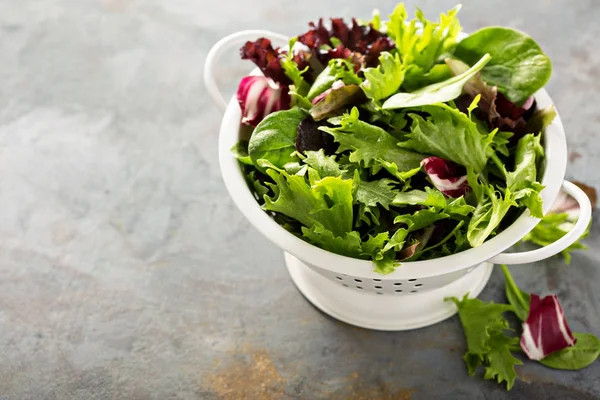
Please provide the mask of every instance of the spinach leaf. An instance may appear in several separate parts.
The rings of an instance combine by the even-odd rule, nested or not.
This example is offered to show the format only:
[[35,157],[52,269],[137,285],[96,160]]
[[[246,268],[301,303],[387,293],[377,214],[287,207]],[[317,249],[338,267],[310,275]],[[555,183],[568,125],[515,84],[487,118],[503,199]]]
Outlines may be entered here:
[[459,42],[453,54],[471,66],[485,54],[491,55],[492,59],[481,71],[482,77],[488,83],[498,86],[498,90],[514,103],[521,105],[532,95],[546,84],[550,78],[552,71],[551,61],[543,52],[539,45],[529,36],[522,32],[510,28],[500,27],[487,27],[476,32]]
[[505,278],[505,291],[507,299],[512,306],[514,312],[520,320],[524,322],[527,318],[529,311],[530,295],[519,288],[514,281],[506,265],[500,265]]
[[552,353],[538,362],[550,368],[565,370],[578,370],[587,367],[597,359],[600,354],[600,341],[595,335],[588,333],[576,333],[572,333],[577,340],[575,345],[553,353]]
[[393,109],[409,107],[414,107],[447,102],[455,99],[461,95],[464,85],[475,75],[489,62],[491,58],[489,54],[484,54],[477,63],[467,71],[461,74],[446,80],[426,86],[411,93],[397,93],[384,102],[382,109]]
[[288,162],[297,161],[297,157],[294,155],[295,149],[295,143],[298,127],[302,119],[306,117],[306,112],[300,109],[296,108],[294,109],[281,111],[270,114],[257,125],[251,137],[248,148],[249,155],[254,165],[259,166],[257,162],[261,158],[269,161],[274,165],[281,168]]

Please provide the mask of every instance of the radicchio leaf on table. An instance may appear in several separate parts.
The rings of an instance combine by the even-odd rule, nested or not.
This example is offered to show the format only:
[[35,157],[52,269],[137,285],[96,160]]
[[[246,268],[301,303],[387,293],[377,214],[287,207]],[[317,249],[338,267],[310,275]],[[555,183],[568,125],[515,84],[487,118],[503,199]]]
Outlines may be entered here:
[[421,164],[435,187],[448,197],[456,198],[465,194],[469,189],[466,173],[460,173],[456,164],[438,157],[432,156],[422,160]]
[[575,345],[576,340],[572,334],[557,296],[551,295],[542,298],[535,294],[531,294],[529,314],[523,326],[523,331],[520,342],[521,348],[530,359],[535,360],[540,360],[552,353],[563,349],[567,347]]
[[331,126],[325,121],[315,122],[312,117],[306,117],[299,123],[295,145],[296,151],[303,153],[307,151],[316,151],[323,149],[324,153],[328,155],[334,154],[338,147],[331,135],[318,129],[321,126]]
[[[364,66],[372,67],[376,66],[381,52],[386,51],[390,51],[395,46],[392,40],[386,35],[373,28],[371,25],[367,26],[361,25],[354,19],[352,19],[352,24],[346,24],[342,18],[331,18],[331,28],[327,29],[323,23],[323,19],[319,19],[318,23],[309,23],[310,28],[308,32],[298,37],[298,41],[310,48],[314,56],[318,58],[325,66],[331,58],[349,58],[351,57],[357,71]],[[335,45],[330,38],[335,37],[341,44]]]
[[268,115],[273,112],[289,108],[290,102],[287,87],[283,88],[278,84],[274,84],[270,79],[263,76],[246,76],[241,81],[238,87],[237,94],[237,99],[242,111],[242,123],[248,125],[255,126]]

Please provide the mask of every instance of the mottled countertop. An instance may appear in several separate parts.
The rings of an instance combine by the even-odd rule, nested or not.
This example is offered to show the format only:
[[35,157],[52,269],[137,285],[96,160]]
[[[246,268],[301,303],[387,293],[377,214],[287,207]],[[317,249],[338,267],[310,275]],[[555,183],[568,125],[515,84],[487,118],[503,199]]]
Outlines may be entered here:
[[[225,35],[241,29],[264,28],[288,34],[302,33],[308,21],[325,15],[368,17],[374,5],[386,13],[393,8],[394,1],[184,0],[3,0],[0,9],[0,399],[414,399],[509,399],[509,394],[497,384],[468,376],[461,357],[466,347],[458,318],[416,331],[395,333],[368,331],[339,323],[313,308],[294,287],[284,266],[282,252],[258,233],[238,212],[225,190],[217,163],[217,135],[221,116],[204,91],[201,68],[210,45]],[[534,36],[554,61],[554,75],[548,87],[564,120],[570,148],[569,177],[599,185],[600,57],[597,47],[600,34],[600,3],[590,0],[477,2],[464,0],[460,18],[466,31],[493,24],[519,27]],[[573,329],[600,334],[600,227],[598,223],[588,241],[591,251],[575,253],[570,267],[558,259],[512,268],[519,284],[529,291],[559,293]],[[518,369],[519,379],[510,394],[510,399],[600,399],[600,361],[580,372],[556,372],[529,361]],[[230,94],[250,65],[238,60],[235,51],[224,62],[218,78]],[[502,301],[503,281],[498,270],[480,297]],[[418,3],[430,17],[452,6],[452,1],[423,0]]]

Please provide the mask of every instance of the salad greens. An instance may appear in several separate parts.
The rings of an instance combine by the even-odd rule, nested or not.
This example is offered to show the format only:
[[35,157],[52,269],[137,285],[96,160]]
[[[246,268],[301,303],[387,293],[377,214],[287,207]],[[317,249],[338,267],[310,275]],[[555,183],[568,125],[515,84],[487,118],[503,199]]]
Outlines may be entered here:
[[[562,332],[569,329],[555,294],[541,299],[556,302],[547,309],[543,315],[534,314],[530,308],[530,302],[534,297],[540,299],[537,295],[528,293],[519,288],[505,265],[500,265],[505,278],[505,292],[509,304],[499,304],[466,297],[462,299],[452,298],[445,299],[456,304],[467,342],[467,351],[464,358],[469,374],[473,376],[480,365],[485,368],[484,379],[494,379],[499,383],[506,382],[507,391],[512,388],[517,377],[515,366],[524,364],[513,356],[514,352],[527,351],[524,344],[525,328],[521,338],[515,334],[517,330],[512,328],[504,314],[511,311],[524,323],[523,328],[532,320],[538,320],[540,332],[535,338],[548,347],[556,346],[556,341],[562,338]],[[597,360],[600,355],[600,339],[590,333],[575,333],[573,335],[575,341],[573,345],[562,344],[558,350],[549,352],[538,362],[550,368],[568,370],[578,370],[588,366]],[[542,322],[549,326],[542,327]]]
[[[553,108],[538,110],[532,95],[547,82],[551,71],[550,62],[530,36],[508,28],[485,28],[459,41],[461,27],[457,17],[460,7],[455,7],[432,22],[419,9],[411,20],[403,3],[397,5],[386,22],[376,12],[371,22],[333,18],[329,22],[311,23],[309,31],[292,39],[285,49],[274,48],[268,39],[260,38],[241,47],[242,58],[253,61],[265,75],[259,79],[245,79],[238,93],[244,123],[256,126],[248,142],[241,142],[232,149],[245,172],[250,187],[261,206],[290,232],[317,246],[341,255],[374,261],[377,272],[391,273],[401,260],[425,260],[452,254],[480,245],[497,234],[527,208],[534,217],[542,217],[540,167],[543,163],[543,130],[555,117]],[[541,243],[541,236],[530,236],[530,240]],[[502,341],[496,331],[490,340]]]

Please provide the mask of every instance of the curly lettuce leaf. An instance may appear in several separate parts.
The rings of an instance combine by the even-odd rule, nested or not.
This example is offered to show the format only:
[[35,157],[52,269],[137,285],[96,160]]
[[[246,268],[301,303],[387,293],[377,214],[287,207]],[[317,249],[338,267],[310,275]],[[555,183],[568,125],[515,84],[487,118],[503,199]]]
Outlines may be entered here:
[[504,312],[512,311],[512,306],[505,304],[498,304],[491,302],[486,303],[474,298],[470,298],[466,295],[460,300],[455,297],[447,299],[453,301],[458,309],[459,316],[467,341],[467,351],[464,358],[469,374],[474,375],[479,366],[484,366],[485,370],[484,379],[496,379],[498,383],[505,381],[507,390],[511,389],[517,376],[515,370],[515,366],[523,364],[511,354],[511,348],[518,346],[519,338],[506,335],[504,331],[509,329],[508,321],[503,316]]
[[298,38],[292,38],[289,42],[289,46],[287,54],[281,60],[281,65],[286,76],[291,80],[296,92],[299,96],[306,96],[310,88],[310,86],[303,76],[310,68],[308,65],[303,69],[301,70],[295,61],[293,48]]
[[482,244],[496,229],[510,208],[517,205],[509,189],[505,189],[504,193],[497,191],[492,185],[488,184],[480,183],[477,175],[472,169],[468,168],[467,173],[469,184],[477,200],[477,205],[468,226],[467,233],[467,237],[469,242],[472,247],[476,247]]
[[522,137],[518,142],[515,154],[515,171],[506,174],[507,182],[507,187],[513,194],[514,198],[519,205],[526,206],[530,211],[532,216],[539,218],[543,218],[542,203],[540,192],[544,188],[537,180],[537,172],[536,163],[544,154],[544,150],[540,142],[540,136],[535,136],[531,133]]
[[386,98],[397,92],[401,85],[404,79],[404,68],[399,53],[393,55],[387,52],[383,52],[379,58],[380,65],[376,68],[368,68],[364,70],[365,81],[360,85],[367,97],[374,101],[378,101]]
[[358,258],[362,258],[361,241],[359,233],[355,231],[348,232],[341,236],[336,236],[330,231],[319,225],[314,225],[310,228],[302,227],[302,234],[309,242],[334,253],[350,257]]
[[318,75],[310,89],[306,95],[307,99],[311,101],[332,87],[334,82],[340,80],[346,85],[350,85],[354,84],[359,85],[364,81],[355,73],[353,64],[349,61],[345,59],[331,59],[325,69]]
[[413,174],[419,171],[420,163],[424,156],[408,150],[402,149],[397,146],[397,139],[382,128],[372,125],[360,120],[357,108],[353,108],[350,113],[346,114],[339,118],[331,121],[338,125],[334,128],[320,127],[319,129],[332,135],[340,145],[337,152],[351,151],[349,161],[365,168],[384,168],[403,180],[408,177],[402,173],[409,172]]
[[445,104],[439,104],[421,107],[417,109],[430,114],[426,119],[418,114],[409,114],[413,119],[411,131],[407,136],[408,140],[398,143],[400,147],[410,149],[420,153],[433,155],[466,167],[478,172],[483,170],[491,153],[493,152],[492,145],[496,130],[488,134],[482,134],[475,123],[465,114]]
[[341,169],[339,164],[336,160],[336,158],[334,155],[328,156],[325,154],[323,149],[316,151],[305,151],[306,157],[303,162],[316,170],[320,177],[322,178],[330,176],[333,177],[337,177],[341,176],[345,171]]
[[390,205],[400,191],[394,186],[395,181],[383,178],[371,182],[363,180],[360,181],[357,192],[357,201],[369,207],[377,207],[378,205],[388,210]]
[[405,65],[414,65],[426,74],[439,60],[443,54],[450,51],[456,45],[461,28],[457,16],[460,6],[451,9],[446,14],[442,13],[439,22],[430,21],[426,19],[422,11],[418,8],[415,13],[415,20],[407,21],[408,17],[404,3],[399,3],[389,17],[387,24],[387,33],[393,39],[397,49],[400,54]]
[[[275,183],[268,184],[275,193],[274,197],[264,196],[264,210],[278,212],[296,220],[308,228],[318,225],[331,232],[335,236],[344,237],[346,233],[352,231],[353,213],[353,180],[345,180],[340,177],[326,177],[315,182],[310,186],[303,176],[291,175],[282,170],[278,171],[269,167],[266,172]],[[262,167],[267,167],[269,163],[261,162]]]

